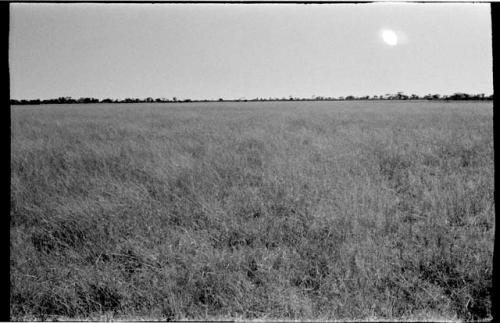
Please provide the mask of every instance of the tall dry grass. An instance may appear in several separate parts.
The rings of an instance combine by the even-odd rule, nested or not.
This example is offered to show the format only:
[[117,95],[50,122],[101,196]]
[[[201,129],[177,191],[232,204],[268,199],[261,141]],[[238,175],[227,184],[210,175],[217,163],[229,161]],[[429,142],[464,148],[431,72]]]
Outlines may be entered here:
[[279,319],[479,319],[489,317],[494,223],[492,103],[370,102],[261,102],[249,103],[90,105],[12,107],[11,166],[11,316],[18,320],[47,319],[54,316],[83,318],[102,317],[151,317],[163,319],[210,318]]

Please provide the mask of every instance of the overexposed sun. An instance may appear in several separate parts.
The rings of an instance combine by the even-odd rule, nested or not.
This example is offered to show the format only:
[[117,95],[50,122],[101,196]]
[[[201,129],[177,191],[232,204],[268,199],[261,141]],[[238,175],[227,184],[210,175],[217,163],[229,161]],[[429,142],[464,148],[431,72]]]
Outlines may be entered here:
[[398,43],[398,37],[396,33],[392,30],[388,29],[386,29],[382,31],[382,38],[385,43],[391,46],[396,46]]

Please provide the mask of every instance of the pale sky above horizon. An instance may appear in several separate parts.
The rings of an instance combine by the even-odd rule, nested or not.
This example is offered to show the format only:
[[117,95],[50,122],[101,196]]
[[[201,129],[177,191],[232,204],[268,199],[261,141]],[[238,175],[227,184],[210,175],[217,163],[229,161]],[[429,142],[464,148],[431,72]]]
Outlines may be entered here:
[[[200,99],[274,97],[294,97],[364,95],[378,95],[400,91],[422,95],[430,93],[450,94],[459,92],[492,94],[491,16],[489,4],[420,4],[414,3],[336,4],[308,5],[292,4],[65,4],[11,3],[9,58],[11,99],[57,98],[61,96],[106,98],[153,97]],[[395,46],[384,42],[380,32],[385,29],[394,30],[398,38]]]

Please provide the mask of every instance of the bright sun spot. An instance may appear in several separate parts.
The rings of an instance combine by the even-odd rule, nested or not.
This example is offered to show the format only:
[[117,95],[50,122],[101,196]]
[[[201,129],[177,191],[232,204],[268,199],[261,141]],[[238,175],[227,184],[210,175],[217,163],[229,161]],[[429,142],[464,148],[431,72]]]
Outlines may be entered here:
[[391,46],[394,46],[398,44],[398,38],[396,34],[393,30],[387,29],[382,31],[382,37],[385,43]]

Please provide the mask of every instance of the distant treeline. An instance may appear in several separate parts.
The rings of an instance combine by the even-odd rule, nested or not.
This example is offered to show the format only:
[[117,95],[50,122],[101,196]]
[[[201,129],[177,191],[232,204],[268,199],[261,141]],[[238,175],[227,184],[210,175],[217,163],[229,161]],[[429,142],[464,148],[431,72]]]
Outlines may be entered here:
[[170,99],[166,98],[154,98],[150,97],[142,99],[138,98],[114,99],[107,98],[105,99],[90,98],[88,97],[76,99],[69,97],[61,97],[54,99],[50,99],[42,100],[38,99],[28,100],[17,100],[11,99],[9,104],[16,105],[60,104],[83,103],[165,103],[188,102],[218,102],[227,101],[236,102],[259,101],[340,101],[363,100],[493,100],[493,94],[488,96],[483,93],[479,94],[455,93],[451,95],[429,94],[422,96],[414,94],[408,95],[401,92],[395,94],[356,96],[351,95],[347,96],[334,97],[320,96],[313,96],[310,98],[287,97],[279,98],[275,97],[247,99],[243,98],[235,99],[226,99],[220,98],[217,100],[203,100],[181,99],[174,97]]

